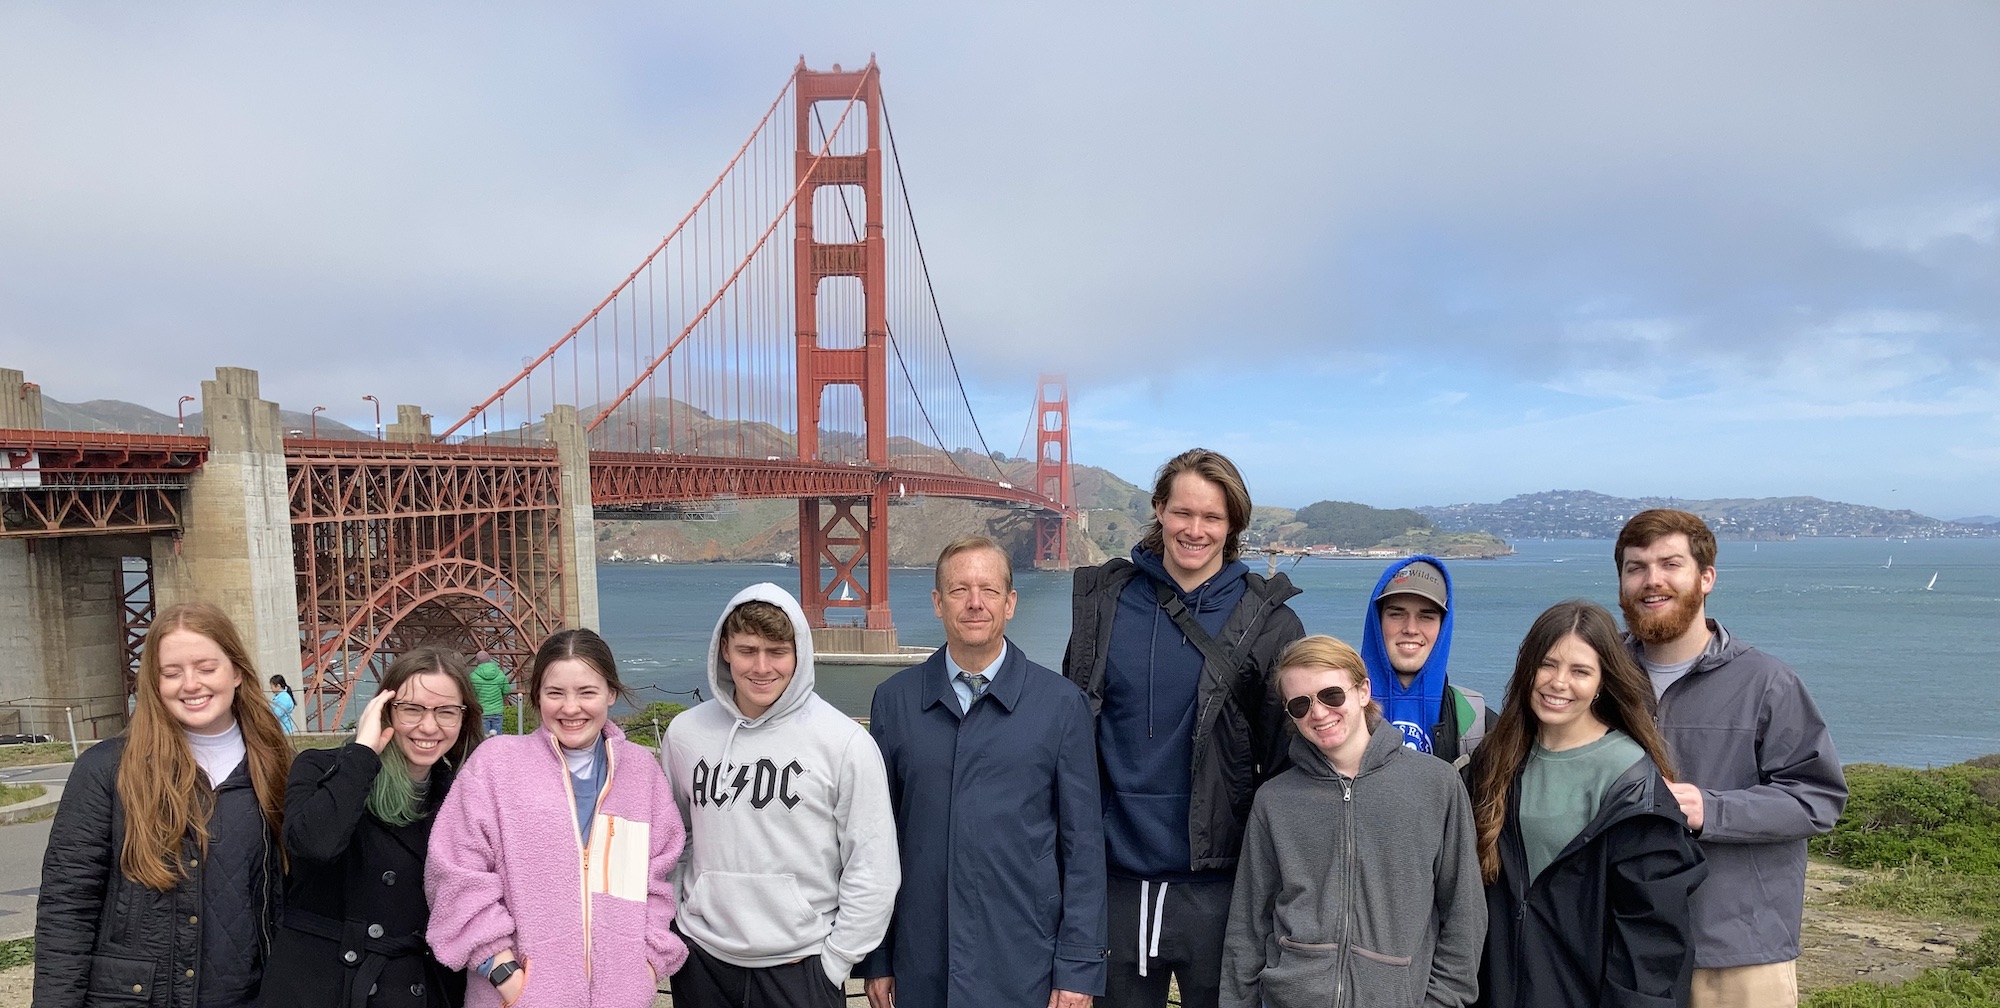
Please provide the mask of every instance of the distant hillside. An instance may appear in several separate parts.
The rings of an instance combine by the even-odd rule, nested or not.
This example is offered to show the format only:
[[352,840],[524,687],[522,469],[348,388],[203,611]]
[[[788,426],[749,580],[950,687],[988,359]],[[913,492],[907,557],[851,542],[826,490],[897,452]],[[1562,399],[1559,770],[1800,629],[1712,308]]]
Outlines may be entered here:
[[1643,509],[1670,506],[1703,516],[1720,538],[1742,540],[1826,536],[1868,536],[1927,538],[2000,537],[2000,527],[1944,521],[1907,510],[1891,510],[1822,500],[1814,497],[1696,500],[1669,498],[1619,498],[1588,491],[1556,490],[1512,497],[1495,504],[1468,503],[1415,509],[1449,531],[1482,531],[1509,538],[1615,538],[1625,521]]
[[[176,418],[140,405],[117,400],[96,400],[73,404],[45,397],[43,401],[44,427],[54,430],[164,434],[178,433]],[[320,414],[315,431],[319,437],[334,439],[371,439],[373,434],[355,429]],[[288,430],[308,431],[315,429],[311,414],[281,409],[279,413],[280,421]],[[203,433],[202,414],[195,412],[186,414],[186,434],[197,435]]]
[[1385,510],[1354,502],[1321,501],[1294,511],[1281,508],[1255,508],[1246,539],[1253,545],[1282,549],[1329,547],[1345,552],[1393,551],[1401,554],[1424,553],[1444,557],[1464,558],[1506,555],[1512,549],[1502,540],[1480,532],[1464,533],[1444,530],[1423,514],[1411,509]]

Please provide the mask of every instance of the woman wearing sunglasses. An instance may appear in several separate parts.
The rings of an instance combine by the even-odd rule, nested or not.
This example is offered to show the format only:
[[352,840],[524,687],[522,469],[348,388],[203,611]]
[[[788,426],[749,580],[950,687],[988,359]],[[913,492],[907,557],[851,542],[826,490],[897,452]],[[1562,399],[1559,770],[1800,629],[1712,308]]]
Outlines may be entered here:
[[1481,1002],[1496,1005],[1576,1006],[1686,1003],[1693,963],[1687,940],[1689,896],[1707,873],[1700,852],[1662,775],[1672,773],[1662,739],[1653,721],[1654,690],[1623,644],[1611,614],[1594,603],[1575,599],[1555,605],[1536,620],[1521,645],[1501,715],[1467,770],[1474,798],[1480,864],[1492,926],[1481,971]]
[[1298,732],[1289,745],[1292,767],[1257,790],[1242,847],[1224,950],[1221,1004],[1233,1008],[1277,1008],[1334,1003],[1374,1006],[1464,1005],[1472,1000],[1486,920],[1468,798],[1450,764],[1404,747],[1401,733],[1386,725],[1370,696],[1365,663],[1351,647],[1333,637],[1318,635],[1300,639],[1281,653],[1272,683]]
[[435,814],[451,786],[453,775],[481,738],[478,720],[469,714],[473,695],[463,655],[433,647],[420,647],[392,661],[359,718],[356,737],[338,750],[309,750],[295,758],[288,787],[284,839],[292,870],[284,910],[273,943],[261,1004],[275,1008],[334,1008],[338,1006],[458,1006],[464,1001],[465,974],[440,966],[424,940],[430,913],[422,886],[427,847]]

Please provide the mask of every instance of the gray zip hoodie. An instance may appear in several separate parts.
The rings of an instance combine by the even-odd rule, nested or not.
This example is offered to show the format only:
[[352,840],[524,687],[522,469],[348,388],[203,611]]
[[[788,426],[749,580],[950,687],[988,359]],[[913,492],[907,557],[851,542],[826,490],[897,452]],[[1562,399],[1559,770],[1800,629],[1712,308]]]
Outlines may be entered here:
[[762,969],[816,954],[830,981],[843,985],[853,965],[880,943],[888,926],[900,877],[895,827],[881,754],[866,730],[816,695],[811,632],[794,597],[772,583],[759,583],[735,595],[722,615],[753,599],[778,605],[789,616],[795,635],[797,670],[779,699],[763,715],[747,719],[735,704],[735,684],[720,657],[721,616],[708,649],[708,679],[714,698],[678,715],[669,725],[661,757],[689,838],[676,874],[679,930],[715,958],[739,966]]
[[1486,904],[1477,860],[1475,828],[1467,794],[1450,764],[1402,746],[1402,734],[1371,712],[1369,741],[1356,777],[1340,776],[1317,747],[1294,734],[1289,752],[1294,766],[1258,790],[1244,840],[1224,948],[1220,1004],[1228,1008],[1435,1006],[1456,1008],[1474,1001],[1486,925]]

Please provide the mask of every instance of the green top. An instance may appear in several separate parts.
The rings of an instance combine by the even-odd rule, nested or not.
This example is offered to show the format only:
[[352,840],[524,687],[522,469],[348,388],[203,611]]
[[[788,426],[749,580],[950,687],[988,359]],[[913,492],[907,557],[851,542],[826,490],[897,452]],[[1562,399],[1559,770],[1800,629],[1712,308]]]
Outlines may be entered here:
[[1537,743],[1531,751],[1520,781],[1519,825],[1531,884],[1593,819],[1609,786],[1645,754],[1643,749],[1623,732],[1610,728],[1602,738],[1572,749],[1551,752]]
[[483,715],[496,716],[504,711],[504,699],[511,686],[509,678],[496,662],[488,661],[476,665],[469,676]]

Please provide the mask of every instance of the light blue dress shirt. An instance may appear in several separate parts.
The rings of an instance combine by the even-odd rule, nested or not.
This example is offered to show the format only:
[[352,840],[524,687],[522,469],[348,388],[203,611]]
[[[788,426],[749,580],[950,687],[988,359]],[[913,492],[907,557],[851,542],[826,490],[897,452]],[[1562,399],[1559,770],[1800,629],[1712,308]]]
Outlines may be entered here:
[[960,677],[963,673],[981,674],[988,677],[987,690],[992,688],[994,678],[1005,661],[1007,654],[1007,645],[1003,639],[1003,647],[992,663],[984,669],[963,669],[952,658],[947,647],[943,648],[945,665],[953,689],[959,700],[962,714],[968,712],[974,699],[970,684]]

